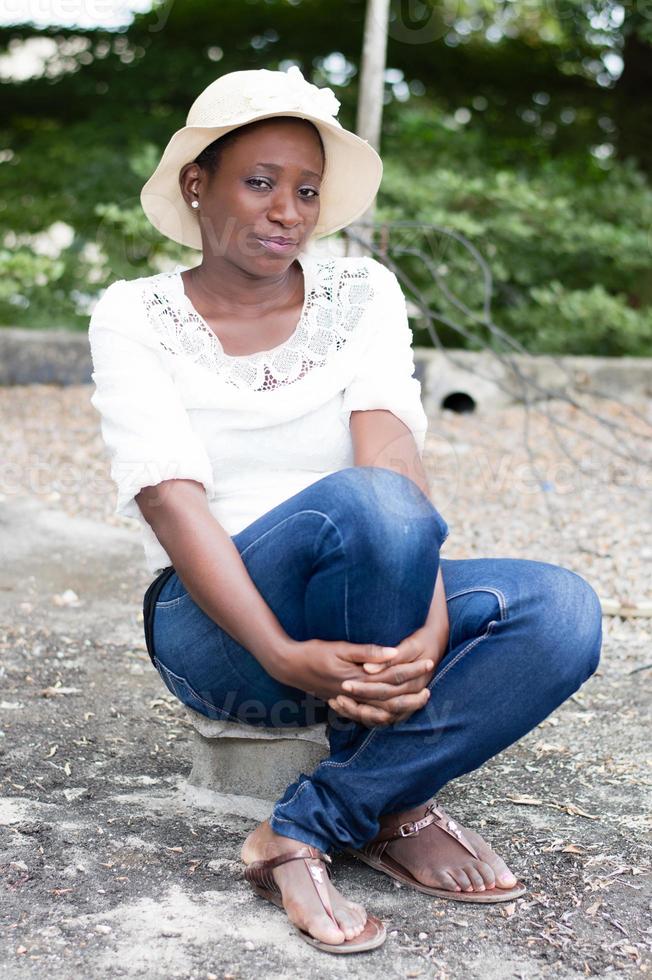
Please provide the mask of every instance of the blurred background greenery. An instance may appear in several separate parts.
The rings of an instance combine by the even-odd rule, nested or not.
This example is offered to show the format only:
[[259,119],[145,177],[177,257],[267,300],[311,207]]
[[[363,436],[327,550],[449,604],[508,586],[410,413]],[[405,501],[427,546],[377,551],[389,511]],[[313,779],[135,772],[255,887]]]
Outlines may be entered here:
[[[493,278],[492,312],[496,323],[534,352],[652,355],[652,4],[578,0],[393,0],[388,46],[382,147],[385,170],[376,219],[430,223],[465,235],[489,265]],[[33,22],[0,26],[0,80],[4,110],[0,128],[0,323],[14,326],[87,328],[89,310],[101,289],[115,279],[148,275],[177,262],[195,265],[200,254],[163,239],[149,224],[140,207],[139,192],[174,130],[180,127],[195,96],[215,77],[236,69],[298,65],[311,82],[332,87],[342,104],[339,120],[353,130],[365,1],[357,0],[178,0],[153,4],[119,27],[37,26]],[[400,234],[431,255],[439,280],[407,257],[406,268],[427,300],[446,313],[448,290],[471,309],[482,305],[482,273],[471,253],[448,236],[408,227]],[[444,344],[464,346],[458,335],[444,326],[439,332]],[[415,342],[430,345],[428,332],[416,330]],[[478,334],[466,346],[482,346]]]

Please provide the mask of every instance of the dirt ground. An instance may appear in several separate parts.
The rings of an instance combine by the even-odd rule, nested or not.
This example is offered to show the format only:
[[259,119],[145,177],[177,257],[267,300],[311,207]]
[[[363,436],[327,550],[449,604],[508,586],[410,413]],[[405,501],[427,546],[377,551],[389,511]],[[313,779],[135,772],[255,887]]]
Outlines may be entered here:
[[302,943],[281,912],[255,896],[241,877],[238,848],[255,821],[192,803],[184,784],[190,769],[191,729],[180,704],[167,692],[149,662],[142,634],[141,601],[148,580],[137,530],[74,514],[34,493],[0,494],[0,527],[4,556],[0,577],[0,931],[0,965],[7,980],[133,977],[194,980],[310,978],[518,978],[636,976],[649,971],[651,962],[649,795],[650,620],[605,617],[602,663],[598,673],[574,697],[515,746],[441,792],[440,800],[459,821],[482,831],[530,889],[524,897],[507,906],[471,906],[437,900],[403,887],[342,855],[335,857],[335,880],[345,893],[385,920],[390,936],[382,949],[352,957],[331,957]]

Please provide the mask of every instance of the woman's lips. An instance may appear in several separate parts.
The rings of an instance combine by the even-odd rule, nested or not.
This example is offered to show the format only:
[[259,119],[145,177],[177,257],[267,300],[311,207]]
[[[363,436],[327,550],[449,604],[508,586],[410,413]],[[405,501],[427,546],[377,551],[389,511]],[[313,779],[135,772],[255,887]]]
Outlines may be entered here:
[[267,239],[260,238],[259,241],[266,249],[276,253],[284,253],[292,250],[297,247],[297,243],[295,241],[284,243]]

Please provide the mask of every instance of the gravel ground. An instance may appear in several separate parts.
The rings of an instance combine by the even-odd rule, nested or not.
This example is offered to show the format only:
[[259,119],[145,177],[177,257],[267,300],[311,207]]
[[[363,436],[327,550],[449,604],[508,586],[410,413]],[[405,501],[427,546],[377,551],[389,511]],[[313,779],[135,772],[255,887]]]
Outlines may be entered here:
[[[190,766],[190,727],[182,708],[164,689],[145,652],[140,606],[148,578],[135,525],[113,515],[114,497],[96,413],[89,402],[92,386],[34,386],[0,389],[2,433],[0,516],[9,562],[0,572],[0,929],[4,932],[0,960],[8,980],[134,977],[194,980],[408,977],[448,980],[640,975],[650,970],[649,706],[650,618],[605,617],[601,668],[582,690],[516,745],[444,790],[439,799],[462,822],[481,830],[529,886],[528,894],[509,906],[465,907],[410,891],[343,856],[336,858],[335,879],[345,892],[385,919],[390,935],[382,951],[343,960],[313,951],[294,935],[280,912],[255,897],[241,879],[237,852],[252,821],[197,808],[183,793]],[[433,418],[425,456],[435,501],[451,527],[445,557],[512,555],[554,561],[581,572],[603,596],[649,602],[650,526],[649,470],[562,428],[566,449],[581,460],[574,480],[549,422],[532,413],[528,437],[546,490],[532,492],[520,407],[484,414]],[[619,406],[594,403],[592,408],[633,429],[616,444],[636,443],[635,460],[646,460],[643,424]],[[563,423],[580,424],[608,445],[612,437],[559,401],[546,406]],[[80,598],[67,603],[68,587]],[[637,407],[649,419],[650,404]]]
[[[652,401],[633,401],[627,406],[582,395],[583,412],[559,399],[533,406],[527,415],[520,405],[488,413],[463,415],[445,411],[431,421],[424,456],[435,503],[452,529],[443,554],[450,558],[501,555],[545,560],[564,565],[584,575],[602,596],[629,602],[651,601],[652,585]],[[73,515],[80,514],[118,526],[134,528],[132,521],[114,515],[115,491],[108,472],[97,412],[89,403],[93,385],[59,386],[30,385],[0,389],[3,455],[0,465],[0,494],[31,493]],[[601,425],[592,416],[602,416]]]

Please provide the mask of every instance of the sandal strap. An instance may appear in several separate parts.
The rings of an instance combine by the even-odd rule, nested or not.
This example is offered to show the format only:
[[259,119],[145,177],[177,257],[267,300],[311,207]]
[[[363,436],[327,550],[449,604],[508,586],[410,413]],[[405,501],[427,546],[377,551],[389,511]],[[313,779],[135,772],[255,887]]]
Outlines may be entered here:
[[332,863],[331,857],[310,845],[305,846],[279,855],[270,859],[254,861],[244,867],[244,876],[246,880],[267,890],[278,896],[282,895],[280,888],[272,872],[274,868],[294,860],[302,860],[324,909],[333,922],[338,925],[331,903],[327,883],[324,879],[324,868],[308,862],[320,861],[324,863],[328,878],[332,877],[330,867]]
[[[479,855],[465,834],[462,828],[433,800],[426,806],[424,817],[418,820],[400,823],[393,821],[381,829],[377,836],[367,845],[386,844],[391,840],[418,835],[425,827],[434,824],[460,843],[474,858],[478,859]],[[381,852],[385,849],[383,845]]]
[[330,871],[327,866],[332,864],[332,858],[315,847],[310,845],[305,846],[280,854],[275,857],[268,859],[264,859],[253,862],[245,866],[245,877],[247,877],[247,871],[254,869],[272,869],[278,866],[293,860],[311,858],[317,860],[325,861],[330,876]]

